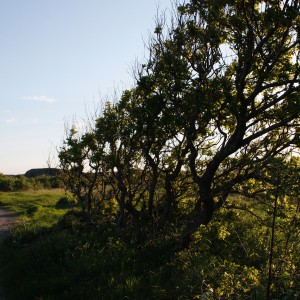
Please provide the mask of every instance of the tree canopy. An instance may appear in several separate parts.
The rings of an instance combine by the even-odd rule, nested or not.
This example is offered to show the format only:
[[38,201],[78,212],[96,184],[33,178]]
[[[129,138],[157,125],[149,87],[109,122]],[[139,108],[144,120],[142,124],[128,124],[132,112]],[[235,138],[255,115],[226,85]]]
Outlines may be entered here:
[[300,73],[299,63],[300,27],[300,3],[296,0],[277,0],[267,1],[245,0],[240,1],[190,0],[178,4],[170,22],[158,20],[148,48],[147,60],[137,68],[135,85],[132,89],[124,91],[119,101],[113,105],[108,103],[92,128],[80,135],[73,127],[59,151],[60,164],[65,173],[65,181],[70,189],[88,209],[90,215],[94,207],[96,213],[117,215],[117,225],[120,230],[132,219],[138,238],[142,224],[149,223],[159,227],[170,222],[181,229],[181,248],[188,246],[191,236],[202,225],[208,224],[212,219],[215,211],[224,205],[230,193],[243,191],[251,180],[261,180],[278,158],[286,164],[299,149]]

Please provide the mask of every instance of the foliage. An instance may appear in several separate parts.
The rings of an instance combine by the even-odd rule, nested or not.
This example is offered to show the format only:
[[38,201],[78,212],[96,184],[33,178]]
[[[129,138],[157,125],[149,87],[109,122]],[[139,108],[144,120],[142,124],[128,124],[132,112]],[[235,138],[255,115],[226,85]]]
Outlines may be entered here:
[[[35,207],[37,211],[27,216],[27,222],[19,225],[1,245],[1,282],[11,299],[121,299],[125,298],[134,299],[264,299],[268,278],[268,260],[271,235],[272,213],[266,209],[268,202],[257,205],[258,200],[236,195],[229,196],[229,206],[244,204],[253,209],[251,213],[239,208],[225,207],[216,213],[215,221],[206,226],[202,226],[196,235],[189,249],[178,251],[177,239],[180,232],[172,229],[157,231],[148,228],[147,238],[137,243],[132,239],[130,230],[121,235],[115,231],[111,220],[102,218],[94,218],[92,223],[81,222],[81,214],[76,210],[71,210],[63,216],[61,209],[56,209],[55,205],[62,195],[46,191],[35,195],[26,193],[16,194],[9,199],[3,200],[7,205],[18,197],[18,201],[11,208],[25,212]],[[275,272],[271,289],[271,297],[278,298],[296,299],[300,291],[299,269],[300,265],[299,240],[299,226],[288,226],[293,222],[299,222],[297,202],[290,203],[288,210],[285,202],[281,201],[278,207],[278,227],[276,231],[276,246],[273,263]],[[258,222],[258,215],[262,221]]]
[[[177,11],[168,25],[158,20],[146,62],[136,69],[136,82],[132,89],[124,91],[118,103],[108,102],[99,116],[82,133],[71,127],[59,151],[60,166],[65,187],[71,195],[70,206],[81,205],[81,212],[75,208],[55,224],[69,203],[69,198],[60,197],[49,207],[38,205],[19,207],[31,221],[17,228],[3,245],[3,263],[9,271],[4,282],[8,291],[17,299],[65,299],[72,298],[107,299],[268,299],[272,297],[292,299],[299,296],[299,194],[299,95],[300,85],[299,20],[300,2],[295,0],[261,1],[199,1],[190,0],[178,4]],[[8,262],[5,258],[13,254],[13,259]],[[22,177],[17,184],[24,185]],[[20,290],[13,289],[18,282]]]
[[0,173],[0,191],[5,192],[12,192],[21,191],[34,190],[43,189],[58,188],[62,187],[62,183],[60,181],[59,177],[55,176],[40,176],[33,178],[28,178],[23,175],[11,176],[4,175]]
[[[129,222],[135,226],[135,239],[139,239],[143,226],[166,226],[174,224],[181,229],[180,248],[188,247],[192,236],[200,226],[209,224],[215,212],[225,204],[230,193],[251,183],[253,179],[260,180],[260,174],[267,174],[276,159],[280,159],[284,165],[288,165],[293,152],[299,150],[299,91],[300,87],[299,50],[299,1],[186,1],[178,5],[177,12],[173,15],[171,25],[158,20],[155,32],[148,47],[149,51],[147,59],[136,71],[136,82],[132,89],[124,91],[119,101],[113,105],[109,101],[95,122],[81,134],[73,127],[67,135],[59,152],[60,166],[63,171],[66,187],[82,205],[82,210],[90,219],[93,213],[102,214],[110,213],[115,216],[117,229],[121,232]],[[183,211],[184,199],[189,199],[189,207]],[[272,179],[276,181],[276,173]]]
[[[72,128],[59,153],[67,187],[89,212],[91,220],[94,215],[117,226],[118,236],[112,231],[103,244],[108,253],[103,253],[103,260],[117,263],[110,267],[118,273],[111,278],[109,271],[105,278],[97,274],[99,290],[93,297],[108,298],[107,290],[114,288],[113,299],[123,297],[153,299],[261,299],[273,297],[297,298],[299,291],[299,252],[296,245],[299,241],[299,197],[298,193],[299,173],[299,157],[293,154],[299,150],[299,39],[298,20],[299,3],[294,1],[262,3],[258,1],[246,2],[191,1],[180,6],[171,26],[164,31],[161,25],[150,43],[148,61],[137,71],[136,87],[124,92],[119,102],[114,105],[108,104],[95,122],[95,126],[81,135]],[[146,262],[161,263],[159,267],[148,266],[146,273],[139,270]],[[166,255],[151,256],[163,246]],[[176,240],[180,241],[181,252],[176,251]],[[127,262],[133,261],[138,265],[131,264],[129,274]],[[100,230],[107,228],[100,222]],[[93,246],[90,251],[95,251],[98,246]],[[132,285],[127,287],[128,279]],[[194,240],[189,239],[194,233]]]

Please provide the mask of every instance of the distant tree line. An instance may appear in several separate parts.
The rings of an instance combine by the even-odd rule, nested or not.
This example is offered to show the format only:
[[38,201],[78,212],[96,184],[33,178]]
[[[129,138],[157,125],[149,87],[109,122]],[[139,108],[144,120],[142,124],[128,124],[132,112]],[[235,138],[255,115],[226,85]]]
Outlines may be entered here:
[[[235,1],[190,1],[179,5],[169,25],[163,19],[158,21],[150,45],[147,61],[136,69],[136,82],[134,87],[123,92],[117,103],[108,102],[93,126],[80,133],[74,126],[69,131],[59,152],[60,167],[63,171],[62,179],[66,187],[78,200],[85,215],[90,219],[93,213],[115,218],[116,226],[120,232],[129,224],[134,224],[138,238],[145,223],[157,228],[180,228],[181,247],[189,246],[191,235],[202,225],[207,225],[213,217],[216,210],[224,206],[231,193],[257,194],[263,180],[276,185],[279,170],[291,165],[291,174],[296,174],[299,169],[299,161],[295,155],[299,150],[300,72],[299,1]],[[270,171],[276,165],[278,172]]]
[[63,187],[63,185],[58,176],[45,176],[45,175],[32,178],[29,178],[23,175],[10,176],[6,175],[0,174],[0,191],[5,192],[25,191],[29,190],[50,189],[55,188],[59,188]]

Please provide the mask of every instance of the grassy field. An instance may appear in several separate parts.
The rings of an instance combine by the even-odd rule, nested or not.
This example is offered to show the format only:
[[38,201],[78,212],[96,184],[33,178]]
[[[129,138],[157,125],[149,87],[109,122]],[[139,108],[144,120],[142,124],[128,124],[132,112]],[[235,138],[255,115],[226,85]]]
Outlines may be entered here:
[[[17,213],[18,217],[19,225],[14,229],[0,247],[1,255],[0,259],[1,263],[1,273],[2,285],[6,287],[8,294],[14,299],[21,299],[24,293],[24,299],[35,299],[26,295],[22,287],[22,278],[16,290],[17,283],[11,279],[17,271],[19,276],[24,279],[24,284],[31,288],[31,282],[26,281],[26,277],[34,270],[32,263],[36,262],[35,258],[36,254],[32,247],[36,241],[44,235],[50,235],[57,223],[68,210],[66,202],[64,201],[64,191],[61,189],[54,189],[50,190],[44,190],[20,192],[0,192],[0,207]],[[44,254],[47,255],[48,249],[43,249]],[[29,255],[31,250],[34,252]],[[24,259],[24,256],[30,255]]]
[[37,228],[42,227],[49,227],[53,225],[66,211],[63,206],[59,206],[58,200],[64,197],[64,191],[61,189],[53,189],[51,190],[44,190],[21,192],[0,192],[0,207],[7,209],[13,212],[15,212],[19,215],[18,219],[23,223],[29,223]]
[[[175,229],[165,232],[152,234],[148,232],[147,237],[138,244],[131,240],[131,234],[117,235],[113,226],[109,220],[95,219],[92,224],[82,223],[75,210],[66,207],[63,190],[45,190],[36,192],[10,193],[0,193],[1,206],[19,213],[22,222],[3,242],[0,249],[1,283],[10,299],[132,299],[265,299],[270,241],[270,228],[267,222],[261,225],[254,216],[243,211],[225,209],[219,212],[211,224],[199,230],[191,247],[187,250],[178,252],[178,233]],[[278,228],[276,234],[276,244],[273,261],[274,268],[272,288],[273,296],[285,295],[285,299],[296,299],[300,288],[299,279],[300,254],[299,243],[299,229],[295,227],[288,227],[294,219],[293,206],[290,215],[278,215]],[[268,213],[260,208],[261,217],[267,217]]]

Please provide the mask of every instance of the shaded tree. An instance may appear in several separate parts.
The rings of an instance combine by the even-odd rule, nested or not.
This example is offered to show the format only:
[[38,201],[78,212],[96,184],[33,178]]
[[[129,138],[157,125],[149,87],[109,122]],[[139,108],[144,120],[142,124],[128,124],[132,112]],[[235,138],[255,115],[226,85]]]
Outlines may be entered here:
[[[159,25],[156,30],[156,37],[151,48],[156,60],[150,59],[144,70],[156,79],[171,92],[178,91],[179,96],[172,110],[180,113],[175,124],[177,131],[184,134],[189,148],[188,157],[189,161],[188,165],[194,181],[198,187],[199,198],[195,199],[193,211],[188,217],[188,221],[182,234],[181,247],[187,246],[191,235],[201,224],[209,224],[215,210],[222,206],[234,186],[250,179],[260,170],[264,169],[272,158],[299,143],[299,36],[299,1],[191,1],[178,7],[178,11],[170,28],[165,30]],[[165,104],[173,100],[169,91],[164,100]]]
[[62,171],[61,177],[67,190],[73,194],[81,204],[83,215],[87,217],[90,220],[92,212],[92,206],[96,204],[95,196],[100,203],[99,195],[98,194],[101,171],[101,158],[102,148],[97,142],[93,133],[94,132],[87,132],[83,134],[78,133],[74,126],[70,130],[64,142],[64,145],[60,148],[59,153],[60,167]]
[[[138,68],[136,74],[136,86],[124,92],[119,102],[106,108],[97,122],[92,138],[83,136],[71,160],[73,169],[82,172],[83,161],[92,161],[93,153],[102,153],[96,160],[104,166],[103,173],[109,180],[119,207],[118,227],[122,227],[126,211],[138,222],[146,210],[150,220],[157,214],[164,223],[180,203],[180,197],[188,194],[192,198],[188,212],[182,219],[181,248],[187,247],[194,232],[202,225],[207,225],[211,220],[216,209],[222,207],[231,192],[266,171],[278,155],[286,155],[291,149],[299,147],[299,92],[300,88],[299,47],[299,1],[286,0],[264,1],[224,1],[190,0],[178,5],[169,25],[159,20],[149,46],[149,55],[145,63]],[[93,168],[92,174],[96,174],[97,164]],[[163,208],[164,214],[158,213],[159,207]]]

